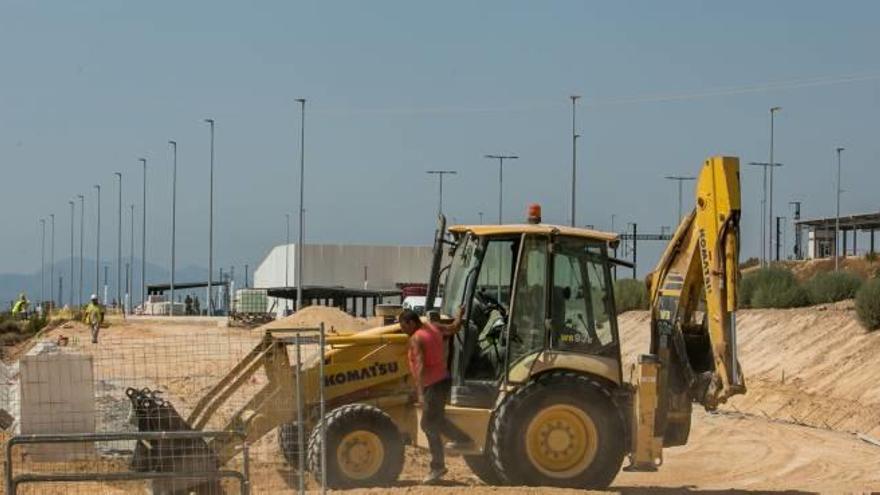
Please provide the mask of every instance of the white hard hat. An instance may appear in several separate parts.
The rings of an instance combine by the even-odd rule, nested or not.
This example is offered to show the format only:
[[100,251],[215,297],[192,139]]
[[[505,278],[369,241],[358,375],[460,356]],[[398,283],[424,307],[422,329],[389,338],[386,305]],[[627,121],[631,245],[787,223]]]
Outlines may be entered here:
[[98,298],[99,297],[95,294],[92,294],[90,298],[92,300],[97,300]]

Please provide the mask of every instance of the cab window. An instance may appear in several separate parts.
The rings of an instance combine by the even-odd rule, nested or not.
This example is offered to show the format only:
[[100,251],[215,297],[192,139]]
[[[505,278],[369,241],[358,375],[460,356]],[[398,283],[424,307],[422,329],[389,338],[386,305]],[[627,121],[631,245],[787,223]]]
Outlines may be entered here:
[[560,240],[555,247],[553,255],[553,278],[551,298],[551,345],[554,349],[596,353],[616,343],[616,331],[612,326],[607,267],[601,246],[575,240]]

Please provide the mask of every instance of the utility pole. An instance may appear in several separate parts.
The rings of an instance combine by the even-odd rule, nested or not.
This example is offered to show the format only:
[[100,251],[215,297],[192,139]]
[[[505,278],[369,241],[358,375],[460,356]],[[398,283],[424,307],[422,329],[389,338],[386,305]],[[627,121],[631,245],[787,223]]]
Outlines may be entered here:
[[456,175],[458,171],[450,170],[430,170],[425,173],[432,175],[437,175],[439,178],[439,199],[438,216],[442,214],[443,202],[443,179],[444,175]]
[[101,185],[93,185],[97,192],[96,209],[97,213],[96,232],[96,256],[95,289],[94,293],[96,296],[99,292],[100,286],[100,263],[101,265],[100,256],[100,214],[101,202],[100,197]]
[[570,218],[572,227],[575,227],[576,223],[576,186],[577,140],[580,136],[576,132],[576,103],[580,96],[576,95],[571,95],[570,97],[572,104],[572,167],[571,190],[571,209]]
[[842,147],[836,147],[837,161],[836,208],[834,243],[835,271],[839,271],[839,257],[838,244],[839,234],[840,212],[840,198],[842,190],[841,187],[841,153],[846,149]]
[[780,167],[784,164],[779,163],[759,162],[749,162],[749,166],[760,166],[763,170],[763,198],[761,204],[761,240],[759,244],[761,248],[761,266],[766,266],[767,260],[770,256],[770,242],[767,238],[772,238],[768,224],[767,211],[767,207],[768,191],[767,187],[768,177],[768,168]]
[[146,297],[146,255],[145,251],[146,243],[146,217],[147,205],[146,198],[147,158],[139,158],[139,160],[142,164],[143,168],[143,177],[142,216],[142,265],[141,294],[142,304],[145,309]]
[[81,205],[80,212],[80,228],[79,259],[79,278],[78,301],[78,305],[83,304],[83,276],[84,254],[84,200],[85,196],[79,193],[78,197],[80,200]]
[[133,274],[134,266],[133,262],[134,244],[134,232],[135,228],[134,219],[134,212],[135,206],[132,202],[130,205],[130,246],[129,265],[130,275],[127,287],[129,300],[129,310],[131,314],[132,304],[133,306]]
[[51,222],[51,226],[50,263],[50,296],[51,306],[54,306],[55,299],[53,286],[54,282],[54,265],[55,257],[54,259],[55,239],[55,213],[50,214]]
[[41,217],[40,221],[42,234],[41,239],[41,277],[40,300],[41,306],[45,301],[45,234],[45,219]]
[[209,184],[209,232],[208,267],[207,296],[207,316],[213,316],[212,282],[213,272],[213,187],[214,165],[214,145],[215,123],[214,119],[204,119],[204,122],[209,124],[210,128],[210,161]]
[[118,225],[117,248],[117,271],[116,298],[117,306],[122,305],[122,289],[121,285],[122,279],[121,275],[122,267],[122,207],[122,176],[121,172],[114,172],[118,179]]
[[776,223],[776,242],[775,259],[777,262],[780,261],[781,233],[782,231],[782,221],[784,217],[779,216],[775,217]]
[[72,310],[74,304],[74,268],[75,264],[74,251],[74,241],[75,233],[74,235],[75,215],[75,202],[72,200],[69,201],[70,209],[70,268],[69,287],[70,287],[68,299],[69,299],[69,304]]
[[633,222],[632,225],[633,238],[632,251],[633,266],[632,271],[632,278],[635,279],[637,278],[636,271],[637,273],[637,241],[638,237],[637,230],[637,223]]
[[171,145],[173,154],[172,194],[171,251],[170,297],[171,301],[169,316],[173,316],[174,312],[175,290],[176,254],[176,190],[177,168],[177,142],[173,140],[169,140],[169,144]]
[[300,170],[299,226],[298,244],[296,250],[297,258],[296,275],[297,279],[296,308],[297,312],[303,308],[303,261],[304,239],[304,161],[305,111],[306,99],[299,98],[295,100],[300,103],[301,107]]
[[688,181],[692,181],[697,178],[690,176],[665,176],[664,178],[668,180],[672,180],[677,181],[678,185],[678,215],[674,224],[676,226],[680,224],[682,218],[683,210],[682,212],[683,204],[683,191],[682,186],[683,182]]
[[479,219],[479,223],[482,225],[484,223],[483,218],[484,213],[481,211],[479,211],[478,213]]
[[244,283],[244,288],[249,288],[249,266],[250,265],[246,264],[244,266],[245,270]]
[[[285,274],[284,279],[285,289],[289,288],[289,258],[290,236],[290,214],[286,212],[285,216],[286,220],[286,232],[285,255]],[[285,298],[285,316],[289,314],[290,310],[289,303],[289,298]],[[300,246],[297,247],[299,250]]]
[[486,154],[483,158],[492,159],[497,159],[499,166],[499,198],[498,223],[503,224],[503,165],[505,159],[511,160],[520,158],[515,155],[492,155]]
[[[774,166],[776,162],[774,160],[774,114],[782,109],[778,106],[770,107],[770,145],[769,162],[771,166],[769,173],[769,198],[768,215],[771,223],[774,217],[773,208],[773,202]],[[769,236],[768,241],[768,258],[772,250],[772,236]]]
[[802,260],[801,245],[801,231],[800,226],[797,224],[801,217],[801,201],[792,201],[788,204],[794,206],[794,215],[793,215],[795,234],[795,240],[794,255],[797,260]]

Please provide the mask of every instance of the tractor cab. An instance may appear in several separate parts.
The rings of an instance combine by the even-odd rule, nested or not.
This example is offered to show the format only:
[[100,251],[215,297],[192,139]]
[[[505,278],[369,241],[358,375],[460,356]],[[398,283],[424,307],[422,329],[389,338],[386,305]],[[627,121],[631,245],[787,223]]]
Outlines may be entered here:
[[[455,315],[459,307],[464,307],[464,325],[451,344],[450,360],[453,384],[450,405],[463,407],[492,408],[499,394],[509,384],[523,383],[543,370],[566,368],[594,373],[616,384],[620,382],[620,351],[611,275],[613,262],[607,251],[618,242],[615,234],[540,223],[540,207],[532,205],[528,224],[452,226],[448,231],[452,240],[438,236],[437,243],[451,245],[440,314]],[[433,285],[428,296],[438,293]]]

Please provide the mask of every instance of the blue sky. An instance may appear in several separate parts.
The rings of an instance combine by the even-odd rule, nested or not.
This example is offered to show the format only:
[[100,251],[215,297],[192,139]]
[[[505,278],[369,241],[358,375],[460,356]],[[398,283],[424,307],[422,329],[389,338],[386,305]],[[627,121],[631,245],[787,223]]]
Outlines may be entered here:
[[[284,213],[297,210],[300,112],[294,98],[306,97],[306,229],[309,242],[428,244],[436,205],[436,182],[423,172],[441,167],[460,171],[445,182],[447,214],[459,222],[477,222],[479,210],[489,219],[497,216],[497,165],[482,158],[485,153],[516,153],[522,158],[505,168],[505,218],[522,218],[527,202],[541,202],[547,221],[567,223],[570,167],[570,93],[584,95],[578,111],[579,151],[578,223],[609,229],[612,213],[618,225],[638,221],[640,231],[652,232],[674,221],[677,189],[663,175],[696,173],[703,159],[712,154],[737,154],[744,162],[768,160],[768,108],[778,104],[776,160],[785,164],[777,176],[776,211],[789,217],[788,200],[803,200],[805,217],[833,215],[834,147],[844,145],[843,212],[875,211],[880,143],[876,116],[880,113],[879,4],[875,2],[405,2],[97,2],[0,2],[0,163],[6,179],[0,185],[4,240],[0,245],[0,272],[39,271],[39,218],[56,212],[56,257],[69,250],[69,199],[87,192],[86,251],[93,252],[94,184],[103,184],[103,253],[115,252],[116,171],[123,172],[123,203],[141,206],[139,156],[148,157],[148,260],[167,265],[170,251],[170,138],[179,141],[178,265],[207,265],[207,212],[208,116],[217,120],[215,262],[219,266],[254,264],[284,236]],[[760,170],[743,167],[744,257],[756,254],[759,234]],[[646,271],[662,246],[643,246],[639,248]]]

